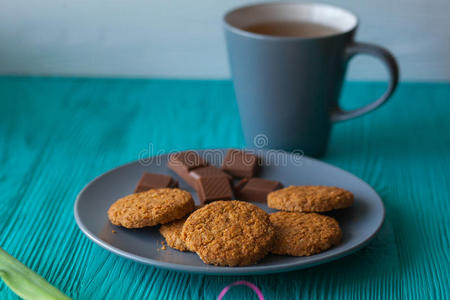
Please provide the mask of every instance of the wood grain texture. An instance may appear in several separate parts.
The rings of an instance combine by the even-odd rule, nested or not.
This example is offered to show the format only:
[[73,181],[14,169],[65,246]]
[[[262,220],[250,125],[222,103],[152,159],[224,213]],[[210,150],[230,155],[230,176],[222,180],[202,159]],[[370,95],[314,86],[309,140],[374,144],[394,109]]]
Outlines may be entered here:
[[[104,80],[100,79],[14,78],[3,77],[0,81],[0,246],[75,299],[215,299],[224,286],[238,279],[250,280],[261,288],[267,299],[320,299],[335,298],[358,299],[449,299],[449,242],[450,146],[450,84],[402,84],[392,101],[376,112],[364,117],[337,125],[333,131],[329,151],[324,160],[356,174],[373,186],[382,197],[386,205],[387,219],[381,231],[369,246],[341,260],[305,270],[267,276],[233,277],[207,276],[178,273],[145,266],[111,254],[90,241],[78,230],[73,217],[73,202],[81,188],[96,176],[114,167],[134,160],[152,143],[154,152],[193,148],[242,147],[244,142],[230,81]],[[345,107],[353,107],[380,94],[384,86],[378,83],[349,83],[344,90]],[[245,287],[234,287],[225,298],[256,299]],[[0,283],[0,299],[17,299],[4,284]]]

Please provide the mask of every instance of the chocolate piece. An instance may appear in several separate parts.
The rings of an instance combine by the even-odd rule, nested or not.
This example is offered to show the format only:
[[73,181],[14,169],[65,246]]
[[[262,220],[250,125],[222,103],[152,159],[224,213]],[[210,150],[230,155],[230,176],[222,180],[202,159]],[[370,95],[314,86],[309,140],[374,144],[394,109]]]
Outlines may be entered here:
[[211,176],[207,177],[201,177],[198,179],[197,192],[201,204],[206,204],[218,200],[231,200],[233,196],[231,187],[229,179],[225,176]]
[[242,179],[234,185],[233,189],[235,194],[241,190],[248,182],[250,178],[251,177],[245,177]]
[[194,179],[198,179],[201,177],[221,176],[226,176],[230,181],[233,177],[223,171],[219,168],[212,166],[205,166],[207,167],[198,168],[193,170],[189,173]]
[[257,156],[253,154],[240,150],[235,149],[231,149],[227,151],[227,152],[222,165],[222,169],[232,175],[238,177],[253,177],[256,171],[259,164],[259,160]]
[[149,173],[145,172],[140,179],[136,187],[134,192],[137,193],[146,191],[150,189],[159,188],[169,188],[178,187],[178,183],[169,176],[161,174]]
[[195,169],[190,172],[189,173],[190,176],[188,184],[190,185],[197,190],[199,189],[198,184],[200,178],[204,177],[225,176],[228,180],[232,181],[232,176],[231,176],[220,169],[216,167],[212,166],[208,166],[204,167]]
[[182,169],[184,172],[188,172],[195,168],[204,167],[208,165],[208,162],[199,156],[196,152],[192,151],[184,151],[186,152],[181,152],[175,153],[170,155],[169,160],[169,167],[178,169]]
[[235,193],[238,200],[247,201],[254,201],[264,203],[266,202],[268,193],[281,188],[282,186],[281,182],[259,178],[245,178],[240,181],[235,189]]
[[191,186],[195,186],[195,180],[190,176],[189,171],[194,169],[208,166],[208,162],[200,157],[196,152],[192,151],[181,152],[175,153],[170,155],[168,163],[168,167],[181,177],[187,183]]

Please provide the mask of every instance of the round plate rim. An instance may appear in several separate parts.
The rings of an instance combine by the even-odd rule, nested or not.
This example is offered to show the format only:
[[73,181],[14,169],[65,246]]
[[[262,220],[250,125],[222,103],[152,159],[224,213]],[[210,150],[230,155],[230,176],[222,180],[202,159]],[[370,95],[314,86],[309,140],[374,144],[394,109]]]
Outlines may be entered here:
[[[303,159],[332,168],[344,173],[365,186],[373,192],[381,206],[381,217],[377,225],[375,230],[362,241],[346,250],[338,253],[333,254],[325,258],[310,256],[310,262],[289,263],[285,266],[281,265],[277,265],[260,267],[257,265],[241,267],[223,267],[206,265],[204,266],[188,266],[165,262],[132,254],[111,245],[101,240],[84,225],[80,218],[78,210],[78,206],[80,199],[84,192],[100,178],[108,174],[139,162],[139,159],[114,168],[97,176],[84,186],[77,196],[74,205],[74,215],[77,225],[84,234],[93,242],[103,248],[117,255],[137,262],[163,269],[188,273],[229,276],[236,275],[258,275],[278,273],[308,268],[336,260],[353,253],[367,245],[376,235],[380,231],[385,219],[385,207],[381,198],[375,190],[365,181],[353,174],[330,164],[304,155]],[[194,150],[201,152],[208,149]],[[287,156],[293,153],[285,152]],[[169,154],[162,154],[159,156],[165,156]],[[227,150],[226,149],[214,149],[217,150]]]

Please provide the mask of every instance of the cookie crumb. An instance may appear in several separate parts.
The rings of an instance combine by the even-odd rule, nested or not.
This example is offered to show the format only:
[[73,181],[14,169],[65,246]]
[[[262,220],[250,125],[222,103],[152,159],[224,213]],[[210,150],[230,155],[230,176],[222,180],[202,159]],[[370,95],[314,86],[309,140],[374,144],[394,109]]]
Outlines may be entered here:
[[118,232],[116,230],[112,230],[112,233],[115,234]]
[[163,250],[166,250],[167,248],[164,241],[161,241],[161,248],[159,249]]

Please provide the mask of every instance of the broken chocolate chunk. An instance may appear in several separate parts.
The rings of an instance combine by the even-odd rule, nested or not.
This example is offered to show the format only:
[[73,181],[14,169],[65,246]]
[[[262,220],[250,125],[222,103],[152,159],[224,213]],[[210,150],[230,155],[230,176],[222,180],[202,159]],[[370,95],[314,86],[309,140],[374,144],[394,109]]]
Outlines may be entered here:
[[278,181],[270,180],[259,178],[245,178],[240,181],[237,185],[235,189],[235,194],[238,200],[245,201],[252,201],[264,203],[267,201],[267,197],[268,193],[281,188],[282,184]]
[[259,166],[259,160],[258,156],[248,152],[241,150],[235,149],[231,149],[227,151],[227,152],[222,165],[222,169],[228,173],[236,177],[253,177]]
[[206,204],[214,201],[221,200],[231,200],[233,196],[231,187],[229,179],[225,176],[206,176],[204,177],[200,177],[197,182],[197,193],[201,204]]
[[180,152],[171,154],[169,158],[169,167],[172,168],[181,169],[186,172],[188,172],[196,168],[203,167],[208,165],[208,162],[202,158],[194,151],[186,151],[184,152]]
[[150,189],[161,188],[173,188],[178,186],[178,182],[177,182],[171,177],[167,175],[151,173],[145,172],[140,179],[136,187],[134,192],[137,193],[146,191]]
[[187,183],[191,186],[195,186],[195,180],[190,176],[189,171],[199,168],[208,166],[208,162],[199,156],[196,152],[192,151],[181,152],[175,153],[170,155],[168,163],[168,167],[181,177]]
[[194,179],[198,179],[201,177],[220,176],[226,176],[229,180],[230,178],[231,181],[232,177],[219,168],[212,166],[205,166],[207,167],[198,168],[193,170],[189,173]]

